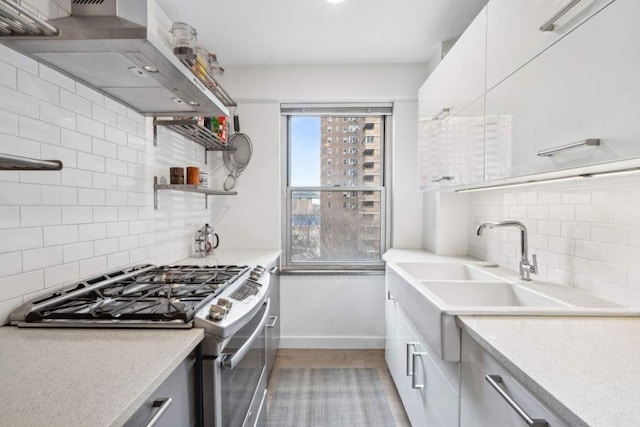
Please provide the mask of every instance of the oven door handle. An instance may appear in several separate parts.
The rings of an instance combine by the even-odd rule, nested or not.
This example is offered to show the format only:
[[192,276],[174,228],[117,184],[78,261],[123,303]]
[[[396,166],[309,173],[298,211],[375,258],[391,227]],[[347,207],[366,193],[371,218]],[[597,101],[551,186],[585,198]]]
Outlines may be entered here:
[[223,354],[221,364],[224,369],[232,370],[236,367],[249,351],[254,341],[258,338],[265,328],[266,323],[270,316],[270,299],[267,299],[265,303],[266,307],[265,312],[257,328],[253,332],[247,341],[233,354]]

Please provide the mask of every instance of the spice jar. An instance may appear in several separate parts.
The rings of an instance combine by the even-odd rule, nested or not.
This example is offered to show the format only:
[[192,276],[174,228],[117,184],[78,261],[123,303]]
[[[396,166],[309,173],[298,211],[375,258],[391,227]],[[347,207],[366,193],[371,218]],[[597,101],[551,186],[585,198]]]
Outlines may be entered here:
[[198,167],[187,167],[187,184],[190,185],[199,185],[199,172],[200,172]]
[[173,53],[176,55],[193,55],[194,52],[195,42],[197,38],[197,31],[191,26],[185,23],[179,22],[175,22],[172,26],[170,30],[173,37]]
[[184,168],[178,167],[174,167],[170,168],[170,184],[179,185],[185,184],[184,183]]
[[202,188],[207,188],[209,187],[208,182],[208,176],[207,172],[201,171],[199,173],[199,187]]

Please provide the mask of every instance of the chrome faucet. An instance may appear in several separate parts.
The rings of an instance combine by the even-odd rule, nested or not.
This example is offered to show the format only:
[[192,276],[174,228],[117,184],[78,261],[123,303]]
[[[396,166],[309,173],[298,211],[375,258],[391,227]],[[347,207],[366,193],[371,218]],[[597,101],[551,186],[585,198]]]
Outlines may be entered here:
[[521,259],[519,265],[520,278],[523,280],[530,281],[530,274],[537,274],[538,270],[537,267],[537,259],[535,254],[532,255],[532,263],[529,262],[528,257],[528,245],[527,230],[524,224],[518,221],[501,221],[497,222],[490,222],[484,223],[477,227],[476,233],[479,237],[485,228],[510,227],[515,227],[520,230],[521,238]]

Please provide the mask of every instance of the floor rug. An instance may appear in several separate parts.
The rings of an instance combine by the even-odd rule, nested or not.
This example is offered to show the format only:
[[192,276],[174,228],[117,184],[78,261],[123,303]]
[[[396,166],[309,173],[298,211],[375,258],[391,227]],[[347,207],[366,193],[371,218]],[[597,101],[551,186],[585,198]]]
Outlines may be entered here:
[[376,369],[370,368],[284,368],[279,370],[279,380],[269,408],[268,427],[320,427],[339,426],[394,427],[395,423],[388,404],[383,386]]

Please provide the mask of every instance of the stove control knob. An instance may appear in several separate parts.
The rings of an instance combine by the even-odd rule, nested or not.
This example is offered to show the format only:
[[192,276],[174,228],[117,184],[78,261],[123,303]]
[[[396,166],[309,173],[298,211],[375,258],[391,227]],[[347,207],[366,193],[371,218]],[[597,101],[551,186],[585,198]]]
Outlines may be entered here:
[[233,304],[231,301],[225,298],[218,298],[217,305],[218,305],[226,309],[227,313],[228,312],[230,311]]
[[262,274],[260,272],[256,272],[255,270],[251,272],[249,276],[250,279],[255,281],[259,280]]
[[227,309],[221,306],[214,304],[212,304],[209,309],[209,318],[215,321],[218,321],[223,319],[227,312]]

